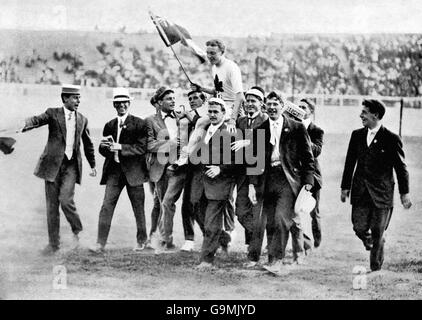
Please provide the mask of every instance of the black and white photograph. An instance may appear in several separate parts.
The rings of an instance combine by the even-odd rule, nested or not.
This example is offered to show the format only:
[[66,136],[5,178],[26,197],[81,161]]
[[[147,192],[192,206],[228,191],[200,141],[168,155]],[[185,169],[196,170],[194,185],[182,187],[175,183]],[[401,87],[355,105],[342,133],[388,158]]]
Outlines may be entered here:
[[264,311],[258,301],[315,300],[422,300],[422,1],[412,0],[294,0],[87,0],[0,0],[0,300],[164,300],[158,318],[220,317],[252,318]]

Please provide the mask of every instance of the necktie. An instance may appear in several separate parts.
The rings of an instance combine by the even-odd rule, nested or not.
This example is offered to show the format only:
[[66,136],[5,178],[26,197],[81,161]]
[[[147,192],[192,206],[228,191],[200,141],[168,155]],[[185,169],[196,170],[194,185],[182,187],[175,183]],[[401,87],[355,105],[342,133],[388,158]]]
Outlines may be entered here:
[[169,112],[168,114],[167,112],[164,118],[164,121],[167,117],[172,118],[174,119],[175,117],[172,112]]
[[73,112],[70,112],[68,115],[68,120],[70,121],[72,118]]
[[375,135],[375,132],[370,130],[369,129],[369,133],[367,137],[367,143],[368,147],[369,147]]
[[[118,125],[116,139],[117,144],[119,141],[120,136],[123,125],[123,119],[119,118],[118,119]],[[118,163],[120,163],[118,153],[118,151],[115,151],[114,154],[114,160]]]
[[252,121],[253,123],[254,118],[250,117],[248,117],[248,127],[250,128],[252,125]]
[[272,126],[272,128],[270,142],[273,146],[275,146],[277,141],[277,131],[278,123],[276,122],[274,122]]

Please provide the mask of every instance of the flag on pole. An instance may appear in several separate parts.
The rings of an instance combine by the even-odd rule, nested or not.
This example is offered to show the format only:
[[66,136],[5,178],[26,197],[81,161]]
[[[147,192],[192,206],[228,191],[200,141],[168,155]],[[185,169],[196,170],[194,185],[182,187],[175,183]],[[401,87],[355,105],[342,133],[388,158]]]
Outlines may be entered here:
[[158,31],[160,36],[167,47],[169,47],[179,42],[179,41],[185,46],[189,48],[200,61],[203,64],[206,60],[206,52],[202,49],[193,41],[191,36],[187,30],[181,26],[173,23],[164,18],[156,15],[149,11],[150,16]]

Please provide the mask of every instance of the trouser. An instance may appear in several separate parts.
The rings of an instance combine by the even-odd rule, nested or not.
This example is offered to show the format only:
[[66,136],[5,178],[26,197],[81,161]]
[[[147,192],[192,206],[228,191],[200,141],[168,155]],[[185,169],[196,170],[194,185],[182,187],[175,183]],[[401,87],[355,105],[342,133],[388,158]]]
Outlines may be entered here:
[[289,238],[289,233],[292,233],[292,239],[293,255],[295,259],[304,249],[304,238],[299,216],[294,211],[294,206],[296,198],[293,192],[281,166],[268,168],[268,175],[267,175],[264,195],[263,208],[267,217],[267,229],[272,236],[269,240],[268,249],[268,256],[269,262],[279,259],[283,259],[285,256],[287,243]]
[[207,204],[205,213],[204,230],[204,236],[201,253],[201,260],[210,263],[214,261],[216,250],[221,246],[226,249],[231,240],[230,235],[223,230],[223,221],[225,209],[227,205],[228,200],[211,200],[207,199]]
[[127,191],[135,217],[137,230],[137,242],[141,244],[145,243],[147,239],[144,208],[144,203],[145,199],[144,188],[142,184],[138,186],[130,186],[127,181],[125,176],[121,169],[120,164],[113,162],[110,168],[110,172],[107,179],[104,200],[99,214],[98,235],[97,242],[103,246],[106,245],[116,204],[123,189],[125,186]]
[[64,214],[71,227],[73,233],[77,234],[83,229],[82,224],[75,205],[74,199],[75,185],[78,171],[78,167],[76,158],[68,160],[65,156],[54,182],[45,181],[45,187],[47,211],[47,222],[49,241],[50,246],[57,248],[60,246],[60,237],[59,233],[60,227],[60,218],[59,207],[60,205]]
[[224,220],[224,230],[228,232],[232,232],[235,228],[235,218],[234,199],[233,194],[231,194],[229,199],[226,203],[225,213],[223,218]]
[[186,171],[182,169],[183,171],[175,173],[167,173],[168,177],[168,183],[166,191],[163,200],[162,205],[163,211],[164,233],[164,241],[168,244],[173,243],[173,234],[172,236],[173,228],[173,221],[176,208],[175,204],[179,198],[185,186],[186,178]]
[[251,241],[254,225],[253,207],[252,203],[249,198],[249,179],[247,175],[243,175],[238,177],[237,182],[237,193],[235,206],[237,207],[235,212],[239,222],[244,228],[245,236],[245,244],[249,245]]
[[164,240],[164,225],[163,202],[164,196],[166,192],[168,184],[168,177],[165,169],[160,179],[160,180],[154,183],[154,191],[155,191],[160,210],[153,211],[155,215],[152,220],[151,223],[150,236],[157,231],[157,229],[162,240]]
[[366,247],[370,248],[370,268],[374,271],[381,269],[384,259],[384,231],[387,230],[392,214],[393,208],[377,208],[372,204],[366,204],[365,206],[361,205],[352,205],[352,217],[353,229],[358,237],[360,238]]
[[322,239],[321,224],[321,219],[319,207],[320,197],[320,189],[319,189],[315,191],[314,190],[313,195],[316,200],[316,204],[314,210],[312,210],[310,214],[311,216],[312,222],[311,227],[312,225],[312,231],[314,242],[314,246],[318,248],[320,244]]
[[183,194],[181,210],[182,216],[182,220],[185,240],[194,241],[194,224],[195,220],[198,221],[198,214],[195,212],[199,212],[200,210],[199,208],[194,206],[191,202],[191,192],[192,172],[188,170],[186,174],[186,179]]
[[155,189],[155,183],[150,181],[149,180],[149,185],[150,191],[153,196],[153,207],[151,213],[151,223],[149,235],[150,237],[156,230],[158,225],[158,221],[160,217],[160,213],[161,209],[160,202],[158,195]]

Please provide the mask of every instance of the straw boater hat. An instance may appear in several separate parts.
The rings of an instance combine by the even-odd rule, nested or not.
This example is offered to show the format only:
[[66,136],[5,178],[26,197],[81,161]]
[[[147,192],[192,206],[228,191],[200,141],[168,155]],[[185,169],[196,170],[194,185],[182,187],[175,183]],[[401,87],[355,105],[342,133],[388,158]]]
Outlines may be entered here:
[[63,94],[67,94],[80,95],[80,91],[81,87],[79,85],[63,84],[61,93]]
[[133,99],[134,98],[130,96],[129,91],[127,88],[117,87],[119,88],[113,88],[113,102],[117,102],[132,101]]

